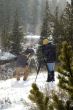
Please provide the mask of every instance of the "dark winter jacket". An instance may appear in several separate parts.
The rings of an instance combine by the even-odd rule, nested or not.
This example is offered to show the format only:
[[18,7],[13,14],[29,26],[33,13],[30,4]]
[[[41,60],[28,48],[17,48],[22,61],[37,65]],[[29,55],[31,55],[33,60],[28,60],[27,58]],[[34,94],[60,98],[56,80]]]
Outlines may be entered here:
[[27,56],[23,55],[19,55],[17,58],[16,65],[18,67],[26,67],[24,66],[28,65],[28,60]]
[[43,45],[42,48],[42,52],[44,56],[46,62],[48,63],[52,63],[56,61],[56,46],[54,44],[50,43],[46,45]]

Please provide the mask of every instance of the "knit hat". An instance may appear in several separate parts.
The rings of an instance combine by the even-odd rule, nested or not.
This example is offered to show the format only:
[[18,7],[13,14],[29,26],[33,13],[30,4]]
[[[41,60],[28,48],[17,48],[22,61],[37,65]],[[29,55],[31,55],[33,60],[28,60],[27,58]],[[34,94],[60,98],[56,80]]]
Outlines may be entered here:
[[47,45],[49,43],[48,39],[44,39],[43,41],[43,45]]

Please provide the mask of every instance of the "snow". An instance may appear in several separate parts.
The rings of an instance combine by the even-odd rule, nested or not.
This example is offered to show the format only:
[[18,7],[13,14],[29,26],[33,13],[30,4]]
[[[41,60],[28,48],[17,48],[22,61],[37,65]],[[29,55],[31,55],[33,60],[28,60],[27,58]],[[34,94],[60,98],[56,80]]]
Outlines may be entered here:
[[[20,81],[17,81],[16,78],[14,78],[6,80],[1,80],[0,83],[0,110],[28,110],[29,107],[30,109],[31,102],[28,97],[29,93],[29,92],[31,88],[32,83],[33,83],[35,82],[36,74],[35,72],[34,74],[30,75],[26,81],[23,81],[23,77],[21,77]],[[58,73],[56,71],[55,73],[55,77],[56,75],[55,80],[56,78],[55,82],[49,82],[51,83],[46,82],[47,74],[46,72],[43,72],[39,73],[39,74],[37,78],[36,83],[41,91],[43,92],[47,92],[45,91],[48,90],[48,94],[51,90],[57,90],[58,79],[57,78]],[[29,101],[29,105],[28,103]],[[28,105],[30,106],[27,106]]]
[[0,52],[0,60],[4,60],[11,59],[15,58],[16,56],[8,52]]
[[40,36],[38,35],[27,35],[26,37],[29,39],[40,39]]
[[[33,83],[35,83],[36,73],[32,73],[34,74],[30,75],[26,81],[23,81],[23,77],[21,77],[20,81],[17,81],[16,78],[13,78],[5,80],[0,80],[0,110],[27,110],[31,107],[32,103],[29,99],[28,96],[31,89],[32,82]],[[57,77],[58,73],[56,71],[55,73],[55,81],[53,82],[49,82],[51,83],[46,82],[47,77],[47,73],[45,72],[40,72],[37,78],[36,83],[39,88],[42,92],[47,94],[48,96],[52,90],[53,90],[57,91],[58,89],[58,85],[57,87],[58,81]],[[38,43],[40,36],[34,35],[28,35],[27,37],[29,40],[28,44],[31,46],[29,47],[33,46],[35,50],[38,46]],[[4,60],[11,59],[15,58],[16,56],[8,52],[1,52],[1,49],[0,52],[0,60]],[[9,72],[4,72],[6,73],[5,76],[11,73]],[[13,68],[12,71],[13,73]],[[33,44],[32,42],[33,40]],[[35,59],[34,57],[33,59]],[[38,40],[35,40],[36,39]],[[9,70],[10,72],[10,69]]]

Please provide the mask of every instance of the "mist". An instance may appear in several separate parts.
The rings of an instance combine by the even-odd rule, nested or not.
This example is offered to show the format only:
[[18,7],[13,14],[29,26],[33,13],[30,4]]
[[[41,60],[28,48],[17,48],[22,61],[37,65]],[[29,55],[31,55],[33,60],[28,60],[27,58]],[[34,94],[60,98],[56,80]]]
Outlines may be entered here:
[[[40,34],[40,28],[42,24],[43,15],[45,7],[45,4],[46,0],[0,0],[0,32],[2,31],[3,27],[3,25],[6,29],[6,31],[10,32],[12,30],[14,19],[15,14],[17,13],[18,14],[18,18],[21,26],[23,27],[23,31],[26,33],[27,33]],[[66,0],[58,0],[60,1],[54,0],[49,0],[49,7],[52,14],[54,14],[54,13],[57,5],[59,8],[59,14],[62,14],[62,12],[64,9],[66,5]],[[71,1],[69,0],[68,0],[69,2]]]

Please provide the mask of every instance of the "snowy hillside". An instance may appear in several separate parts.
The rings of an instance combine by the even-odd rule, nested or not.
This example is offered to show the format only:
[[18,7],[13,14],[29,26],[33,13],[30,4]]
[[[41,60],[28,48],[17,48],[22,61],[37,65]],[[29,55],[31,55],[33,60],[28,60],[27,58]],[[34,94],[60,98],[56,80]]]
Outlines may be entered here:
[[[27,109],[30,108],[31,103],[29,99],[28,98],[29,92],[31,88],[32,83],[35,81],[36,73],[34,73],[34,74],[28,77],[27,81],[23,81],[23,80],[22,76],[20,81],[18,81],[14,78],[6,80],[7,81],[1,80],[0,83],[0,110],[27,110],[25,109],[29,110]],[[50,90],[54,89],[55,90],[57,89],[57,85],[58,81],[56,77],[55,80],[56,78],[55,82],[53,82],[47,83],[46,80],[47,74],[42,72],[41,74],[40,72],[37,78],[36,82],[39,88],[42,92],[46,92],[46,90]],[[55,72],[56,76],[57,78],[57,72]],[[49,94],[49,91],[48,92]]]

